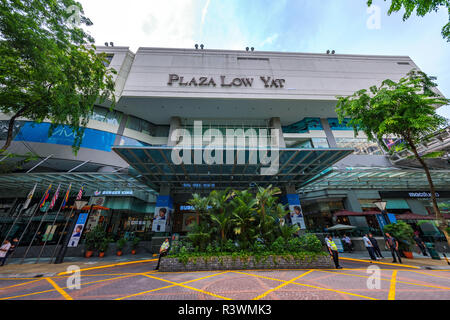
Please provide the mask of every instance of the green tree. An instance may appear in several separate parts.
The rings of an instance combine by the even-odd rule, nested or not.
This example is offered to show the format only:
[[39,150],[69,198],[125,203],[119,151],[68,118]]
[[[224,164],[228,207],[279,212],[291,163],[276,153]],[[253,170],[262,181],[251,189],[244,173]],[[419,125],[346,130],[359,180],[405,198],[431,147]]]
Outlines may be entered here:
[[206,214],[208,210],[210,204],[210,200],[209,197],[203,197],[198,194],[193,194],[193,196],[187,203],[192,206],[193,206],[196,213],[196,222],[198,226],[200,223],[200,217]]
[[73,0],[1,0],[0,5],[0,111],[11,116],[9,123],[6,141],[0,152],[4,153],[10,145],[12,138],[14,123],[17,118],[24,117],[39,123],[45,120],[51,122],[49,136],[58,125],[69,125],[74,132],[73,151],[77,152],[81,144],[84,130],[95,103],[102,103],[108,99],[113,107],[115,103],[113,75],[115,71],[107,67],[106,55],[95,53],[94,39],[81,28],[93,24],[84,14],[81,4]]
[[232,201],[232,218],[233,230],[234,234],[238,236],[240,240],[242,247],[247,248],[257,235],[258,234],[255,229],[254,223],[256,220],[255,214],[256,210],[256,200],[252,194],[247,190],[242,191],[236,191],[236,195]]
[[[450,21],[450,0],[391,0],[391,4],[388,13],[389,16],[394,12],[399,12],[402,8],[406,11],[403,16],[403,21],[409,19],[412,13],[416,10],[417,15],[422,17],[429,13],[433,12],[437,12],[441,6],[446,7],[448,11],[449,15],[449,20]],[[444,39],[450,42],[450,22],[448,22],[442,29],[441,33]],[[371,6],[374,0],[368,0],[366,5]]]
[[220,240],[222,245],[223,247],[223,245],[227,239],[226,235],[229,228],[231,224],[231,217],[229,213],[225,211],[217,214],[211,214],[210,219],[211,217],[212,224],[216,227],[220,234]]
[[446,119],[438,115],[435,110],[436,107],[448,104],[450,101],[436,93],[435,87],[437,86],[424,72],[413,70],[397,82],[390,80],[384,80],[379,87],[373,85],[369,90],[361,90],[348,97],[338,97],[336,111],[342,124],[344,118],[351,118],[349,124],[354,128],[356,136],[358,130],[362,130],[370,140],[378,141],[380,145],[387,149],[383,139],[392,136],[402,139],[401,147],[411,150],[425,171],[430,188],[433,207],[436,217],[440,221],[439,228],[445,235],[450,245],[450,239],[446,229],[447,223],[439,209],[436,199],[434,186],[428,165],[417,151],[417,146],[426,136],[431,134],[447,123]]

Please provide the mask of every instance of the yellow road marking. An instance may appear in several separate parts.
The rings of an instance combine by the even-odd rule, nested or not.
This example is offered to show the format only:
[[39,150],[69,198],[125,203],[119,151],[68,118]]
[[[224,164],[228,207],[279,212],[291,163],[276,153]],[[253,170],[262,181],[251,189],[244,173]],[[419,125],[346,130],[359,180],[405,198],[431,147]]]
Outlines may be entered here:
[[[0,300],[4,300],[17,298],[40,294],[45,293],[51,292],[55,291],[55,289],[52,289],[48,290],[37,292],[26,294],[15,296],[0,298]],[[137,275],[141,275],[139,274],[132,274],[134,275],[130,275],[118,277],[107,279],[98,280],[90,282],[85,283],[81,283],[81,286],[90,284],[108,281],[119,279],[123,278],[130,277]],[[69,287],[64,287],[61,289],[66,289]]]
[[[446,290],[450,290],[450,288],[448,287],[442,287],[427,285],[416,283],[407,282],[403,281],[398,281],[398,280],[395,282],[399,283],[411,285],[421,286],[426,287],[442,289]],[[335,273],[333,274],[344,275],[352,276],[356,277],[369,278],[369,276],[359,275],[345,273],[335,272],[323,270],[321,269],[316,271],[322,272]],[[386,279],[380,278],[380,280],[387,281],[391,281],[391,279]],[[408,270],[391,270],[394,271],[410,271]]]
[[423,272],[412,270],[409,271],[412,272],[425,275],[430,276],[442,278],[450,280],[450,277],[442,276],[435,275]]
[[[79,270],[80,272],[85,271],[113,267],[126,265],[140,263],[142,263],[156,261],[159,259],[146,259],[148,260],[144,260],[125,262],[108,265],[93,267],[81,269]],[[74,272],[69,272],[65,271],[67,272],[62,272],[56,275],[59,275],[57,276],[65,275],[69,275],[73,273]]]
[[[172,283],[172,285],[156,289],[140,292],[136,293],[123,297],[115,299],[116,300],[121,300],[129,298],[156,291],[174,287],[177,286],[182,286],[188,283],[190,283],[201,280],[213,277],[223,274],[227,273],[230,271],[226,271],[218,273],[212,274],[211,274],[207,276],[196,279],[191,280],[180,283],[178,283],[163,279],[155,277],[149,276],[149,278],[152,278],[167,282]],[[202,292],[210,295],[214,295],[214,294],[210,292],[206,293],[206,291]],[[143,273],[142,276],[147,276],[147,274]],[[219,298],[228,299],[220,296],[218,296]],[[192,287],[190,287],[184,286],[187,287],[185,288],[192,289]]]
[[417,269],[420,269],[420,267],[408,265],[403,264],[399,265],[399,264],[390,263],[375,261],[371,261],[359,259],[349,258],[344,257],[340,257],[339,259],[344,260],[361,262],[377,264],[388,265],[401,267]]
[[251,300],[258,300],[279,289],[287,285],[292,283],[296,280],[304,276],[313,272],[315,270],[310,270],[306,272],[305,272],[298,276],[288,281],[286,281],[278,286],[269,290],[258,296]]
[[[217,295],[213,293],[201,290],[194,287],[187,286],[183,284],[177,283],[164,279],[163,279],[148,275],[149,274],[143,274],[144,276],[155,279],[170,283],[175,285],[178,286],[192,290],[197,291],[201,293],[209,295],[226,300],[232,300],[232,299],[218,295]],[[196,279],[199,280],[201,279]]]
[[390,287],[389,291],[388,300],[395,300],[395,296],[396,282],[397,271],[393,271],[391,279]]
[[43,279],[41,278],[36,280],[25,282],[26,283],[22,283],[14,285],[13,285],[6,287],[0,288],[0,290],[8,289],[11,288],[20,286],[33,283],[39,281]]
[[[338,290],[320,287],[315,286],[311,285],[294,282],[292,284],[308,287],[314,288],[316,289],[329,291],[350,295],[360,297],[367,299],[374,300],[378,300],[378,299],[370,297],[352,293]],[[266,277],[258,275],[250,274],[242,272],[237,272],[233,271],[233,272],[251,276],[262,278],[275,281],[286,282],[285,280],[278,279],[274,278]]]
[[45,278],[56,290],[57,291],[67,300],[73,300],[73,298],[69,295],[60,287],[51,279],[49,278]]

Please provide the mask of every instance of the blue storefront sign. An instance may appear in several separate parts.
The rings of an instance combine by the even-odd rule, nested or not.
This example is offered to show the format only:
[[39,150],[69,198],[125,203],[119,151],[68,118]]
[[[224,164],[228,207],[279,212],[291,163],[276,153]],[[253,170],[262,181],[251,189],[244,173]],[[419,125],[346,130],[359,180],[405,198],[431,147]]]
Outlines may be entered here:
[[[49,138],[48,133],[50,127],[50,123],[40,123],[27,122],[23,126],[13,141],[22,141],[44,143],[64,145],[72,146],[74,142],[74,133],[70,126],[62,125],[54,129],[53,133]],[[117,135],[112,133],[86,128],[83,137],[81,145],[82,148],[87,148],[110,152],[116,136]]]

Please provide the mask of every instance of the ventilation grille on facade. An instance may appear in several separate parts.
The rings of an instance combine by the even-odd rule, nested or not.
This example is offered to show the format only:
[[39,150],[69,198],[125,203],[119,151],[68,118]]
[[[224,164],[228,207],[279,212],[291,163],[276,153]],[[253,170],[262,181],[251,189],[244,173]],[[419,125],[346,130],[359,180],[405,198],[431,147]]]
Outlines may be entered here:
[[408,62],[397,62],[398,65],[410,65],[410,63]]
[[237,57],[237,60],[247,60],[262,61],[269,61],[269,58],[264,58],[248,57]]

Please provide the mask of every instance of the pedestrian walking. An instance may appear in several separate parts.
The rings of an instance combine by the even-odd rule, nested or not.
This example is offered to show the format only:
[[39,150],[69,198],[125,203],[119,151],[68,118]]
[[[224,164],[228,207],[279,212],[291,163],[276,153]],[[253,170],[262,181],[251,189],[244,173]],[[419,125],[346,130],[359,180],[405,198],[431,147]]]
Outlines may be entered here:
[[339,258],[337,245],[335,243],[332,239],[331,235],[327,235],[325,239],[328,250],[330,254],[333,259],[336,269],[342,269],[342,268],[339,264]]
[[342,239],[344,246],[345,250],[350,253],[353,252],[353,244],[350,238],[345,234],[344,235]]
[[11,243],[11,247],[10,248],[6,254],[6,255],[0,265],[1,266],[3,266],[6,262],[6,261],[10,255],[12,255],[15,250],[17,247],[19,240],[16,238],[14,238]]
[[385,233],[386,237],[386,244],[390,250],[393,258],[393,263],[397,263],[396,255],[398,257],[399,263],[403,263],[402,262],[399,251],[398,250],[398,242],[396,238],[392,237],[389,233]]
[[385,258],[382,255],[380,248],[377,241],[374,236],[370,233],[369,232],[368,237],[373,246],[374,251],[375,255],[379,258]]
[[170,248],[169,238],[166,238],[164,242],[162,244],[159,251],[159,256],[157,265],[155,269],[153,270],[158,270],[160,265],[160,262],[162,257],[167,255],[168,254],[169,246]]
[[6,257],[11,247],[11,244],[9,240],[7,238],[3,243],[1,247],[0,248],[0,266],[3,266],[6,260]]
[[377,260],[377,259],[374,252],[374,247],[367,234],[366,233],[363,237],[363,241],[366,248],[368,252],[371,259],[372,260]]
[[424,256],[428,256],[426,249],[425,243],[423,241],[419,236],[418,234],[415,234],[413,238],[420,250]]

